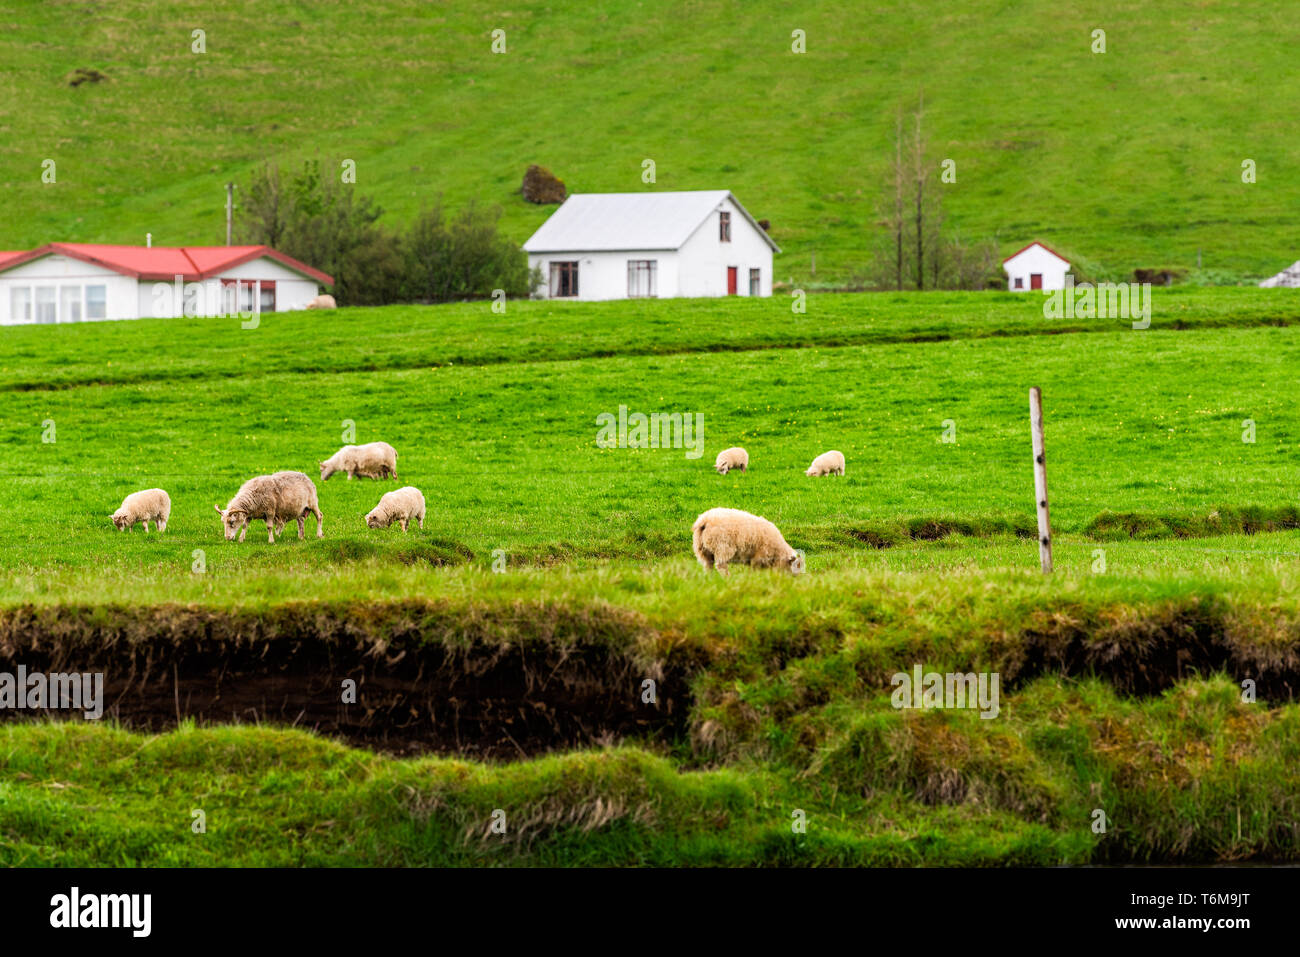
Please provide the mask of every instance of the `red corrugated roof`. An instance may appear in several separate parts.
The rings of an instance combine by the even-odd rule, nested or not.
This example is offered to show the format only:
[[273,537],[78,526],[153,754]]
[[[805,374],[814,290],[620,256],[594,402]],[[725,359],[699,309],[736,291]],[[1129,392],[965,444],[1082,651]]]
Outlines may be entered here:
[[1070,261],[1066,258],[1039,241],[1033,241],[1014,253],[1002,260],[1003,264],[1034,246],[1037,245],[1041,247],[1064,262],[1068,265]]
[[167,247],[150,247],[71,243],[51,243],[34,250],[10,254],[0,253],[0,272],[47,255],[59,254],[104,267],[128,276],[149,281],[169,281],[180,275],[184,281],[199,281],[216,277],[225,271],[258,258],[268,258],[290,269],[327,285],[335,284],[332,277],[267,246]]

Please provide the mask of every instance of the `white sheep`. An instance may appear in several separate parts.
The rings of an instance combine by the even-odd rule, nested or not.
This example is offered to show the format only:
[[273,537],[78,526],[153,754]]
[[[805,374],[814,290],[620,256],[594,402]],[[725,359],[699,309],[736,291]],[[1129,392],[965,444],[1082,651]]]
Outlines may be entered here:
[[110,517],[116,527],[122,531],[128,530],[138,521],[143,523],[144,531],[148,534],[150,521],[156,522],[158,532],[165,531],[171,508],[170,498],[165,490],[155,488],[128,494],[119,507]]
[[243,542],[249,521],[254,519],[265,520],[267,527],[269,544],[274,542],[276,533],[281,532],[288,521],[297,520],[299,540],[304,538],[305,517],[309,513],[313,514],[317,522],[317,538],[323,538],[323,517],[318,505],[317,489],[306,474],[293,471],[283,471],[268,475],[259,476],[245,482],[223,510],[219,505],[213,505],[222,519],[226,539]]
[[746,449],[739,447],[733,447],[724,450],[719,453],[715,461],[715,470],[720,474],[724,475],[730,470],[739,468],[742,472],[746,472],[749,458]]
[[424,495],[416,488],[408,486],[384,494],[377,505],[366,517],[368,527],[374,529],[389,527],[394,521],[398,522],[403,532],[407,532],[409,520],[416,519],[421,530],[426,510]]
[[831,475],[838,475],[843,476],[845,472],[845,459],[842,453],[834,449],[821,454],[815,458],[805,473],[809,477],[817,477]]
[[346,472],[348,480],[358,476],[380,479],[387,478],[397,478],[396,468],[397,452],[392,446],[385,442],[380,441],[361,445],[346,445],[328,459],[319,463],[321,482],[327,481],[329,477],[338,472]]
[[306,309],[332,309],[336,308],[336,300],[332,295],[326,294],[322,294],[315,297],[311,302],[307,304]]
[[725,578],[728,562],[735,561],[757,568],[783,568],[793,575],[805,572],[804,556],[790,547],[774,524],[764,518],[737,509],[715,508],[700,514],[692,528],[694,553],[706,571],[716,568]]

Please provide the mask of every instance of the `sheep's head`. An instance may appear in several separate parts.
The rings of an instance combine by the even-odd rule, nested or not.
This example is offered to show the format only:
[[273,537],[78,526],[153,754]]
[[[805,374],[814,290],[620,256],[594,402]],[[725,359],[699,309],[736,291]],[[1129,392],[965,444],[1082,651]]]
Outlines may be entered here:
[[377,529],[385,527],[382,521],[375,510],[365,516],[365,520],[368,527],[372,529]]
[[815,466],[811,466],[805,471],[805,475],[811,477],[815,476],[817,474],[817,470]]
[[230,541],[235,539],[240,530],[247,522],[247,512],[239,509],[221,509],[219,505],[214,505],[214,509],[221,515],[226,540]]
[[715,466],[717,473],[721,475],[725,475],[729,469],[729,465],[726,463],[722,463]]
[[116,528],[121,531],[125,530],[127,526],[126,516],[123,512],[119,511],[112,514],[110,518]]
[[793,575],[797,575],[805,573],[806,569],[805,557],[801,551],[795,551],[789,556],[788,563],[789,572]]
[[327,462],[319,462],[320,478],[322,482],[327,480],[334,473],[335,469]]

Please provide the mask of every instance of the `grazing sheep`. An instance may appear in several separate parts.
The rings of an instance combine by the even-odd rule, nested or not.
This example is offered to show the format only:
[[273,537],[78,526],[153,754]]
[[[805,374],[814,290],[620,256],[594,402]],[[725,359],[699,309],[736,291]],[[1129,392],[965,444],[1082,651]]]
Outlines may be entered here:
[[315,297],[305,308],[310,309],[332,309],[336,308],[336,301],[332,295],[326,294],[322,294]]
[[422,530],[426,509],[424,495],[416,488],[408,486],[384,494],[377,505],[366,517],[368,527],[374,529],[389,527],[394,521],[398,522],[403,532],[407,532],[409,520],[416,519]]
[[318,505],[317,489],[306,474],[293,471],[282,471],[269,475],[259,476],[249,480],[242,485],[225,509],[214,505],[223,522],[226,541],[237,539],[242,543],[250,520],[264,520],[267,526],[269,543],[274,543],[276,533],[281,532],[288,521],[296,520],[298,525],[298,538],[304,539],[305,516],[309,513],[313,514],[317,522],[317,538],[323,537],[323,517]]
[[715,461],[715,470],[720,474],[725,474],[730,470],[739,468],[742,472],[746,472],[749,458],[746,449],[739,447],[731,447],[719,453]]
[[728,562],[736,561],[758,568],[772,567],[785,569],[792,574],[801,574],[806,570],[803,556],[790,547],[774,524],[764,518],[740,510],[727,508],[715,508],[700,514],[692,528],[694,553],[706,571],[716,567],[719,573],[725,577]]
[[328,459],[319,463],[321,482],[327,481],[329,477],[338,472],[346,472],[348,480],[358,476],[378,479],[389,478],[397,478],[396,467],[397,453],[392,446],[384,442],[374,442],[364,445],[346,445]]
[[845,459],[841,452],[833,450],[821,454],[815,458],[805,473],[807,476],[814,477],[836,474],[841,476],[845,475]]
[[119,507],[110,517],[116,527],[122,531],[128,530],[138,521],[143,523],[145,533],[149,533],[149,521],[155,521],[159,532],[164,532],[170,515],[171,503],[168,494],[162,489],[155,488],[128,494]]

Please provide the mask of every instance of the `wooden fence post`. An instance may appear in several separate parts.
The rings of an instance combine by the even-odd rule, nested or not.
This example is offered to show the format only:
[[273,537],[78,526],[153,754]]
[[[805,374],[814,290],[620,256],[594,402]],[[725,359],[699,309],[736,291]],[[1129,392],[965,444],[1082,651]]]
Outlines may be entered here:
[[1040,387],[1032,387],[1029,392],[1032,441],[1034,460],[1034,476],[1040,556],[1040,560],[1043,573],[1049,573],[1053,571],[1052,550],[1045,458],[1043,416]]

